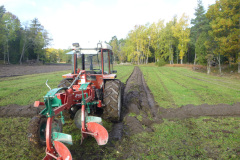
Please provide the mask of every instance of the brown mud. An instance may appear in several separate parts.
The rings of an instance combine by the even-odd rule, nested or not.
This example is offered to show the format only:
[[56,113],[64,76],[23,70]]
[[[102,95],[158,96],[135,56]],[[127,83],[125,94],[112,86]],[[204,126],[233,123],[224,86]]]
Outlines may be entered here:
[[17,76],[28,75],[32,74],[45,73],[59,71],[67,70],[71,70],[71,66],[68,64],[53,64],[51,65],[0,65],[0,78],[9,77]]
[[123,121],[129,130],[131,135],[132,134],[139,133],[143,131],[153,131],[152,124],[155,123],[159,123],[163,122],[161,117],[158,113],[158,108],[153,98],[150,93],[148,88],[144,80],[142,73],[138,67],[135,67],[135,68],[132,74],[129,78],[125,87],[124,94],[124,98],[123,105],[124,103]]
[[222,104],[212,105],[204,104],[196,106],[190,104],[176,109],[172,108],[166,109],[158,106],[154,100],[154,98],[146,84],[141,70],[136,66],[132,74],[129,78],[126,85],[124,93],[124,103],[125,109],[124,118],[124,122],[128,127],[132,134],[138,133],[145,130],[148,131],[152,131],[152,124],[155,123],[163,122],[162,118],[167,119],[178,119],[191,118],[203,116],[210,116],[214,117],[223,116],[240,116],[240,102],[233,105]]
[[[123,128],[123,126],[127,126],[131,134],[138,133],[144,131],[153,131],[152,124],[155,123],[159,123],[163,122],[162,118],[169,119],[173,119],[175,118],[180,119],[196,117],[205,116],[240,116],[240,102],[233,105],[222,104],[212,105],[204,104],[196,106],[190,104],[179,108],[172,108],[166,109],[158,106],[145,81],[143,75],[141,71],[138,67],[135,67],[134,71],[128,79],[126,84],[123,88],[122,95],[123,99],[122,118],[123,122],[117,123],[113,126],[114,130],[111,132],[121,135],[124,133],[118,128]],[[29,105],[23,106],[13,104],[6,106],[0,107],[0,117],[31,117],[37,114],[41,111],[41,108],[37,108],[33,107],[33,104]],[[48,66],[42,66],[40,70],[44,72],[48,70]],[[116,137],[113,139],[121,139],[113,133],[112,137]],[[52,67],[52,71],[54,70]],[[66,68],[66,66],[63,67]]]
[[38,108],[33,107],[33,105],[20,106],[15,104],[11,104],[13,105],[10,105],[2,107],[0,105],[0,117],[32,117],[39,113],[40,113],[41,109],[42,110],[44,106],[42,106]]
[[[215,117],[224,116],[240,116],[240,102],[233,105],[222,104],[212,105],[204,104],[196,106],[190,104],[179,108],[172,108],[166,109],[158,106],[145,81],[143,75],[141,71],[138,67],[135,67],[131,75],[128,79],[126,84],[123,88],[122,95],[123,99],[122,116],[122,122],[117,123],[113,124],[112,130],[109,133],[110,138],[109,140],[109,144],[106,145],[107,148],[116,148],[114,141],[119,141],[120,145],[121,143],[122,136],[128,136],[145,131],[148,132],[154,132],[153,124],[158,123],[162,123],[164,119],[181,119],[198,117],[205,116],[211,116]],[[37,114],[41,111],[41,109],[35,108],[31,105],[24,106],[12,105],[8,105],[10,106],[0,107],[0,117],[32,117]],[[74,157],[89,157],[85,159],[94,159],[91,155],[98,156],[95,159],[100,159],[104,153],[104,151],[92,151],[92,153],[85,153],[85,150],[80,152],[75,152],[75,149],[71,150]],[[87,147],[87,143],[80,147]]]

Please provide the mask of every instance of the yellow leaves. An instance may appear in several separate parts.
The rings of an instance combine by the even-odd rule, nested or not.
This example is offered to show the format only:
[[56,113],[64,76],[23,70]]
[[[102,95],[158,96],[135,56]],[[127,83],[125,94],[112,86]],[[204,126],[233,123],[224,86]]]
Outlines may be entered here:
[[183,59],[183,55],[184,57],[186,50],[187,52],[187,43],[191,40],[189,39],[190,33],[190,29],[186,27],[188,27],[188,21],[189,17],[184,14],[182,16],[176,24],[175,26],[172,26],[172,29],[174,37],[176,37],[179,41],[179,43],[178,48],[180,52],[179,55],[180,59]]
[[213,46],[217,47],[216,48],[214,52],[214,53],[224,55],[227,57],[234,57],[237,53],[240,48],[239,41],[240,30],[239,27],[239,21],[240,13],[239,11],[240,3],[236,1],[222,0],[217,0],[215,4],[209,7],[209,9],[207,13],[207,17],[211,20],[210,24],[212,29],[213,30],[209,32],[209,34],[214,40],[214,42],[210,42],[208,43],[213,45],[208,45],[207,48],[211,48]]

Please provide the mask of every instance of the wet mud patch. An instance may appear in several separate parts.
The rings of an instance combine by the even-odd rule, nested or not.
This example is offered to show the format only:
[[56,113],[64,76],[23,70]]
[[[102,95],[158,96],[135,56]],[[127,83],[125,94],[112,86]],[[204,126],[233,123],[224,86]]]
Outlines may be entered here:
[[0,117],[32,117],[40,112],[43,108],[41,107],[37,108],[33,107],[33,105],[20,106],[15,104],[12,104],[7,106],[1,107],[0,108]]
[[[164,119],[183,119],[195,117],[208,116],[218,117],[219,116],[240,116],[240,103],[229,105],[224,104],[212,105],[205,104],[198,106],[188,105],[175,109],[167,109],[157,106],[151,93],[146,84],[140,69],[136,66],[122,91],[123,103],[122,122],[113,124],[112,129],[109,133],[109,143],[105,146],[98,146],[93,138],[86,139],[82,145],[80,145],[80,140],[73,144],[75,145],[69,147],[75,159],[114,159],[112,158],[121,159],[142,159],[141,154],[150,155],[152,154],[152,145],[155,145],[157,149],[156,153],[160,152],[162,153],[166,152],[163,147],[159,147],[159,140],[152,141],[151,137],[141,137],[141,134],[134,137],[137,133],[146,132],[150,132],[150,135],[155,135],[157,131],[152,125],[156,123],[162,123]],[[31,105],[26,106],[10,105],[4,107],[0,107],[0,117],[8,117],[15,116],[32,117],[40,112],[42,109],[35,108]],[[226,135],[230,135],[236,133],[228,129],[210,129],[211,133],[222,133]],[[195,128],[196,124],[190,122],[186,126],[191,130]],[[202,122],[215,122],[216,120],[209,117],[207,119],[203,119]],[[78,133],[72,136],[80,137],[80,130],[71,130]],[[213,150],[212,148],[206,148],[210,155]],[[236,147],[236,152],[240,154],[240,149]],[[182,143],[184,147],[186,142],[184,139]],[[170,156],[167,159],[175,159]],[[199,155],[196,154],[195,158],[198,158]],[[136,142],[139,141],[140,145]],[[146,145],[148,142],[149,146]]]
[[221,104],[213,105],[203,104],[198,106],[190,105],[183,106],[179,108],[175,109],[169,108],[171,109],[165,109],[160,107],[159,111],[161,112],[162,118],[171,119],[182,119],[195,117],[208,116],[214,117],[225,116],[240,116],[240,103],[237,103],[233,105]]
[[69,70],[71,69],[71,65],[69,64],[53,64],[51,65],[0,65],[0,78],[9,77],[19,76],[26,75],[34,74],[45,73],[58,71]]
[[154,130],[152,126],[153,123],[159,123],[163,122],[161,117],[158,113],[158,108],[153,98],[150,93],[148,88],[145,82],[143,75],[141,71],[138,67],[135,67],[133,72],[131,76],[129,78],[125,87],[124,93],[124,97],[123,106],[124,104],[123,121],[124,123],[127,127],[130,133],[130,134],[134,134],[139,133],[143,131],[152,131]]

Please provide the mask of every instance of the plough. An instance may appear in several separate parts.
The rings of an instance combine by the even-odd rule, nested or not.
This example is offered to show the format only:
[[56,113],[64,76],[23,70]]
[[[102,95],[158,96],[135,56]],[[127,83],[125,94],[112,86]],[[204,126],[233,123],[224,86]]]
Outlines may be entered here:
[[29,143],[35,147],[40,147],[46,145],[46,156],[42,159],[47,160],[57,159],[58,160],[71,160],[72,156],[68,148],[64,144],[64,143],[72,145],[72,137],[68,134],[62,133],[62,125],[65,124],[63,111],[65,110],[69,111],[70,117],[72,117],[76,125],[81,131],[81,142],[90,135],[95,138],[98,145],[105,145],[108,141],[109,136],[107,130],[101,125],[102,121],[101,117],[92,116],[88,116],[89,113],[102,112],[102,118],[115,122],[120,120],[121,106],[121,82],[116,79],[116,75],[112,69],[112,55],[111,46],[106,44],[98,43],[96,48],[80,48],[79,43],[73,43],[74,50],[67,54],[72,54],[73,66],[72,74],[63,75],[64,78],[59,85],[58,88],[52,89],[46,84],[50,90],[44,97],[44,102],[35,101],[34,106],[38,107],[41,105],[45,105],[44,109],[30,121],[28,131]]

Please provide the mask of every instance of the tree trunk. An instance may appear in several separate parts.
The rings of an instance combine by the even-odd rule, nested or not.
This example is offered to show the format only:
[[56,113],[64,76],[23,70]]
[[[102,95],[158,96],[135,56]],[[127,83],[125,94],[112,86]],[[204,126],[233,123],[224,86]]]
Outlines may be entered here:
[[207,67],[207,74],[210,74],[210,70],[211,72],[210,67],[211,65],[209,61],[208,60]]
[[194,65],[196,65],[196,52],[195,52]]
[[181,59],[181,64],[183,64],[183,59]]
[[[238,62],[238,73],[240,73],[240,62]],[[240,61],[240,60],[239,59],[239,61]]]
[[219,61],[221,61],[220,57],[220,53],[217,59],[219,63],[219,70],[220,76],[222,74],[221,71],[221,62]]
[[6,60],[6,53],[4,48],[4,64],[6,64],[5,58]]
[[238,73],[240,73],[240,53],[239,51],[238,60]]
[[[240,73],[240,49],[239,47],[238,54],[238,73]],[[239,30],[240,28],[240,16],[239,18]],[[238,36],[240,40],[240,35],[238,35]]]
[[8,45],[8,38],[7,41],[7,47],[6,48],[7,52],[8,64],[10,64],[9,54]]
[[22,64],[22,59],[24,55],[26,43],[24,41],[23,49],[22,47],[22,52],[20,58],[19,63]]
[[39,52],[37,55],[37,62],[39,62]]

